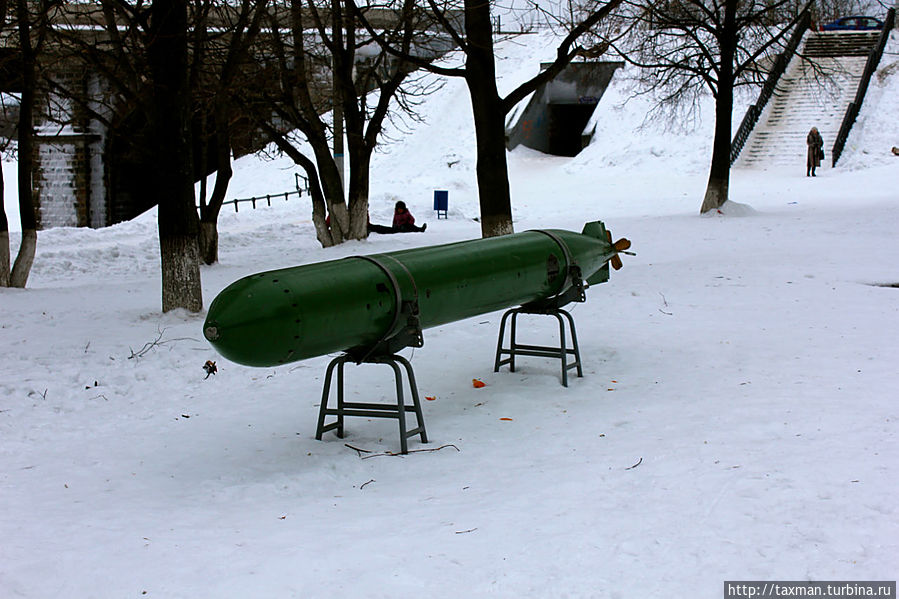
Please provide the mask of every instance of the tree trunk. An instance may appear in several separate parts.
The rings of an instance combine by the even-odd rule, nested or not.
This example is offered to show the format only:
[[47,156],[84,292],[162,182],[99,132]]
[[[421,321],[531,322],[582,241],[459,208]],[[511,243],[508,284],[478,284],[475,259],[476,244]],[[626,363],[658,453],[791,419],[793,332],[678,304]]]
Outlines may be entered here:
[[501,109],[499,97],[482,99],[472,90],[471,94],[476,132],[477,154],[476,173],[477,177],[481,220],[482,238],[491,237],[514,233],[511,211],[511,203],[505,142],[504,115]]
[[230,133],[226,122],[227,114],[223,111],[218,111],[216,115],[216,132],[215,136],[216,158],[216,177],[212,193],[208,205],[201,212],[199,238],[200,257],[203,263],[210,265],[218,262],[218,244],[217,221],[223,203],[226,196],[229,183],[233,173],[231,162]]
[[330,228],[327,223],[327,213],[325,204],[325,200],[314,164],[307,159],[307,164],[303,165],[306,171],[309,182],[309,190],[311,195],[313,210],[312,218],[317,238],[323,247],[330,247],[335,245]]
[[10,287],[25,288],[36,253],[37,237],[37,232],[33,229],[23,230],[20,247],[10,275]]
[[371,154],[360,140],[359,145],[350,143],[349,179],[348,188],[349,236],[353,239],[365,239],[368,235],[369,207],[369,188],[370,158]]
[[344,190],[339,172],[326,140],[322,138],[315,141],[308,139],[313,147],[320,185],[328,208],[331,236],[334,244],[339,244],[350,238],[350,221],[346,203],[344,197]]
[[332,231],[326,221],[327,215],[326,200],[318,174],[315,163],[292,145],[279,133],[269,126],[264,126],[265,130],[270,134],[277,147],[289,157],[298,165],[302,167],[307,174],[313,209],[312,216],[317,238],[323,247],[330,247],[338,243],[333,238]]
[[[4,199],[5,187],[5,182],[3,176],[2,169],[0,169],[0,287],[8,287],[10,278],[10,253],[8,220],[5,211]],[[5,9],[2,0],[0,0],[0,19],[5,16]],[[0,23],[4,22],[0,20]]]
[[465,26],[469,46],[466,55],[466,80],[469,88],[473,111],[478,156],[476,167],[481,218],[482,237],[490,237],[513,233],[512,215],[505,142],[505,114],[502,102],[497,90],[489,3],[478,0],[465,0]]
[[[0,287],[8,287],[10,282],[10,255],[9,232],[7,228],[3,228],[0,232]],[[6,220],[4,215],[3,220]]]
[[729,186],[731,139],[731,110],[724,107],[722,103],[729,103],[732,108],[732,89],[730,90],[729,101],[722,98],[722,90],[719,89],[719,94],[716,103],[716,113],[713,149],[708,183],[701,209],[702,214],[719,208],[728,200]]
[[218,260],[218,242],[217,219],[204,219],[199,222],[199,233],[198,237],[199,247],[199,257],[202,263],[209,265],[215,264]]
[[36,77],[35,72],[36,58],[31,43],[31,38],[28,7],[26,0],[18,0],[17,9],[20,49],[22,60],[22,79],[23,85],[20,103],[19,120],[17,129],[18,141],[18,196],[22,239],[16,259],[10,274],[10,286],[24,288],[27,282],[36,252],[37,236],[37,221],[35,212],[32,181],[34,142],[33,115],[35,100]]
[[727,0],[725,7],[725,19],[723,28],[718,37],[721,53],[716,98],[715,127],[712,156],[708,184],[700,212],[703,214],[719,208],[728,200],[730,165],[734,80],[734,61],[737,42],[737,31],[735,23],[736,7],[736,0]]
[[190,129],[190,99],[187,74],[187,8],[185,3],[174,0],[153,0],[150,19],[151,41],[147,50],[153,85],[153,129],[157,154],[155,183],[158,200],[158,215],[162,276],[162,312],[182,307],[194,313],[202,310],[202,294],[200,281],[198,239],[198,218],[195,206]]
[[198,312],[202,310],[202,303],[198,245],[196,235],[177,235],[169,234],[164,236],[160,233],[161,268],[162,272],[162,311],[167,312],[174,309],[183,308],[191,312]]

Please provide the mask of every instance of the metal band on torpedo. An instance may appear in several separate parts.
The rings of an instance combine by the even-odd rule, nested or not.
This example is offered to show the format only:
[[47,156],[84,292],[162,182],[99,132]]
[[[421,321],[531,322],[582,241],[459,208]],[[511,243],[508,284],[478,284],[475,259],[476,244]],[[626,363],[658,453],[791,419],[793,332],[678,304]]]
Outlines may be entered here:
[[566,260],[566,267],[576,264],[575,263],[567,246],[560,237],[548,230],[532,230],[530,231],[543,234],[549,237],[559,246],[563,253]]
[[[354,258],[367,261],[375,265],[386,274],[394,291],[395,303],[394,318],[391,324],[375,345],[379,344],[384,341],[390,338],[392,334],[396,332],[397,326],[401,320],[402,312],[403,295],[398,281],[393,272],[381,261],[377,255],[364,255],[360,256],[347,257],[350,259]],[[409,278],[413,289],[413,301],[417,302],[418,298],[418,292],[416,282],[406,267],[400,262],[394,258],[389,256],[380,256],[381,258],[385,257],[389,257],[396,263],[400,265]]]
[[[578,266],[565,242],[558,236],[550,231],[546,230],[530,230],[533,232],[544,234],[552,239],[559,247],[562,251],[566,261],[566,279],[569,279],[570,284],[577,285],[576,281],[571,280],[572,269]],[[564,283],[556,295],[556,298],[560,296],[566,291],[567,287]]]
[[406,274],[409,280],[412,285],[414,296],[414,300],[417,302],[419,295],[418,291],[417,284],[413,276],[406,266],[406,265],[399,261],[396,257],[388,255],[383,255],[384,258],[389,258],[399,266]]

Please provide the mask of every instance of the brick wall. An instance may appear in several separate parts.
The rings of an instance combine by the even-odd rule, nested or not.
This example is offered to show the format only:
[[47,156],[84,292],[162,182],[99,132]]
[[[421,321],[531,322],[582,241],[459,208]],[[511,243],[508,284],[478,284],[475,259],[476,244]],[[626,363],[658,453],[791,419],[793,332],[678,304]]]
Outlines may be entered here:
[[37,137],[35,148],[35,172],[33,180],[36,198],[39,228],[43,229],[64,226],[86,226],[88,222],[89,181],[91,176],[88,144],[91,138],[81,135],[59,135],[50,137]]
[[[35,116],[37,134],[34,154],[35,166],[33,182],[39,229],[65,226],[80,226],[101,227],[107,225],[104,148],[106,127],[79,104],[66,100],[53,93],[45,93],[42,99],[40,113]],[[100,96],[106,89],[97,75],[87,75],[82,66],[67,67],[57,64],[58,70],[52,74],[55,82],[71,93],[79,94],[93,104],[92,108],[99,111]]]

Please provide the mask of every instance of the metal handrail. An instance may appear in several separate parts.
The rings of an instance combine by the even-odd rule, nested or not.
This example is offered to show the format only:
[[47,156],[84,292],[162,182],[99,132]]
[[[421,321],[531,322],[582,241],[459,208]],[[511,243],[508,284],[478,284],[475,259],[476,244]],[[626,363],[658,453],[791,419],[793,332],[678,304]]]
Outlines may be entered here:
[[811,21],[810,12],[806,9],[798,21],[789,41],[782,52],[778,56],[763,85],[756,103],[749,106],[731,144],[730,165],[735,162],[740,153],[763,110],[775,90],[776,85],[795,54],[805,33],[809,28]]
[[283,198],[286,202],[289,198],[289,196],[296,194],[300,197],[302,196],[302,190],[295,190],[273,195],[269,194],[264,196],[260,196],[248,198],[237,198],[223,202],[222,206],[231,204],[235,207],[235,212],[239,212],[239,204],[248,202],[252,204],[252,208],[255,209],[257,202],[265,201],[268,206],[271,206],[271,200],[274,198]]
[[895,8],[890,8],[887,13],[877,44],[869,54],[864,71],[860,80],[854,100],[848,106],[831,151],[832,161],[832,166],[835,166],[843,151],[850,132],[856,120],[862,106],[870,80],[880,61],[895,20]]
[[298,197],[302,197],[304,193],[309,193],[309,184],[307,176],[296,173],[295,178],[296,190],[277,194],[268,194],[264,196],[259,196],[247,198],[237,198],[223,202],[222,206],[231,204],[235,207],[235,212],[239,212],[239,204],[248,202],[252,204],[252,208],[255,209],[257,202],[265,201],[268,206],[271,206],[271,199],[283,198],[286,202],[295,193]]

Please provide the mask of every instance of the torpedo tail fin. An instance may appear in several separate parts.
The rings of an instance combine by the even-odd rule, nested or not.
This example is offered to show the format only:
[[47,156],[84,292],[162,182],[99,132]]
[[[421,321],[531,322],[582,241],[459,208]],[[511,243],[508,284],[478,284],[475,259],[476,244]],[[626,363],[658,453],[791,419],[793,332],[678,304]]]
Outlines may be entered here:
[[623,267],[618,252],[631,253],[626,251],[631,245],[629,240],[623,238],[615,242],[612,241],[611,233],[606,229],[604,224],[600,221],[593,221],[585,224],[581,234],[589,236],[607,243],[611,254],[609,261],[603,268],[587,279],[587,283],[591,285],[608,281],[609,279],[609,263],[616,271]]
[[585,224],[582,231],[582,234],[599,239],[604,241],[607,240],[607,232],[604,223],[601,221],[593,221]]
[[[603,222],[599,221],[593,221],[585,224],[582,231],[582,234],[596,239],[608,244],[608,233]],[[587,285],[594,285],[608,281],[610,276],[609,264],[607,262],[603,267],[587,278]]]

